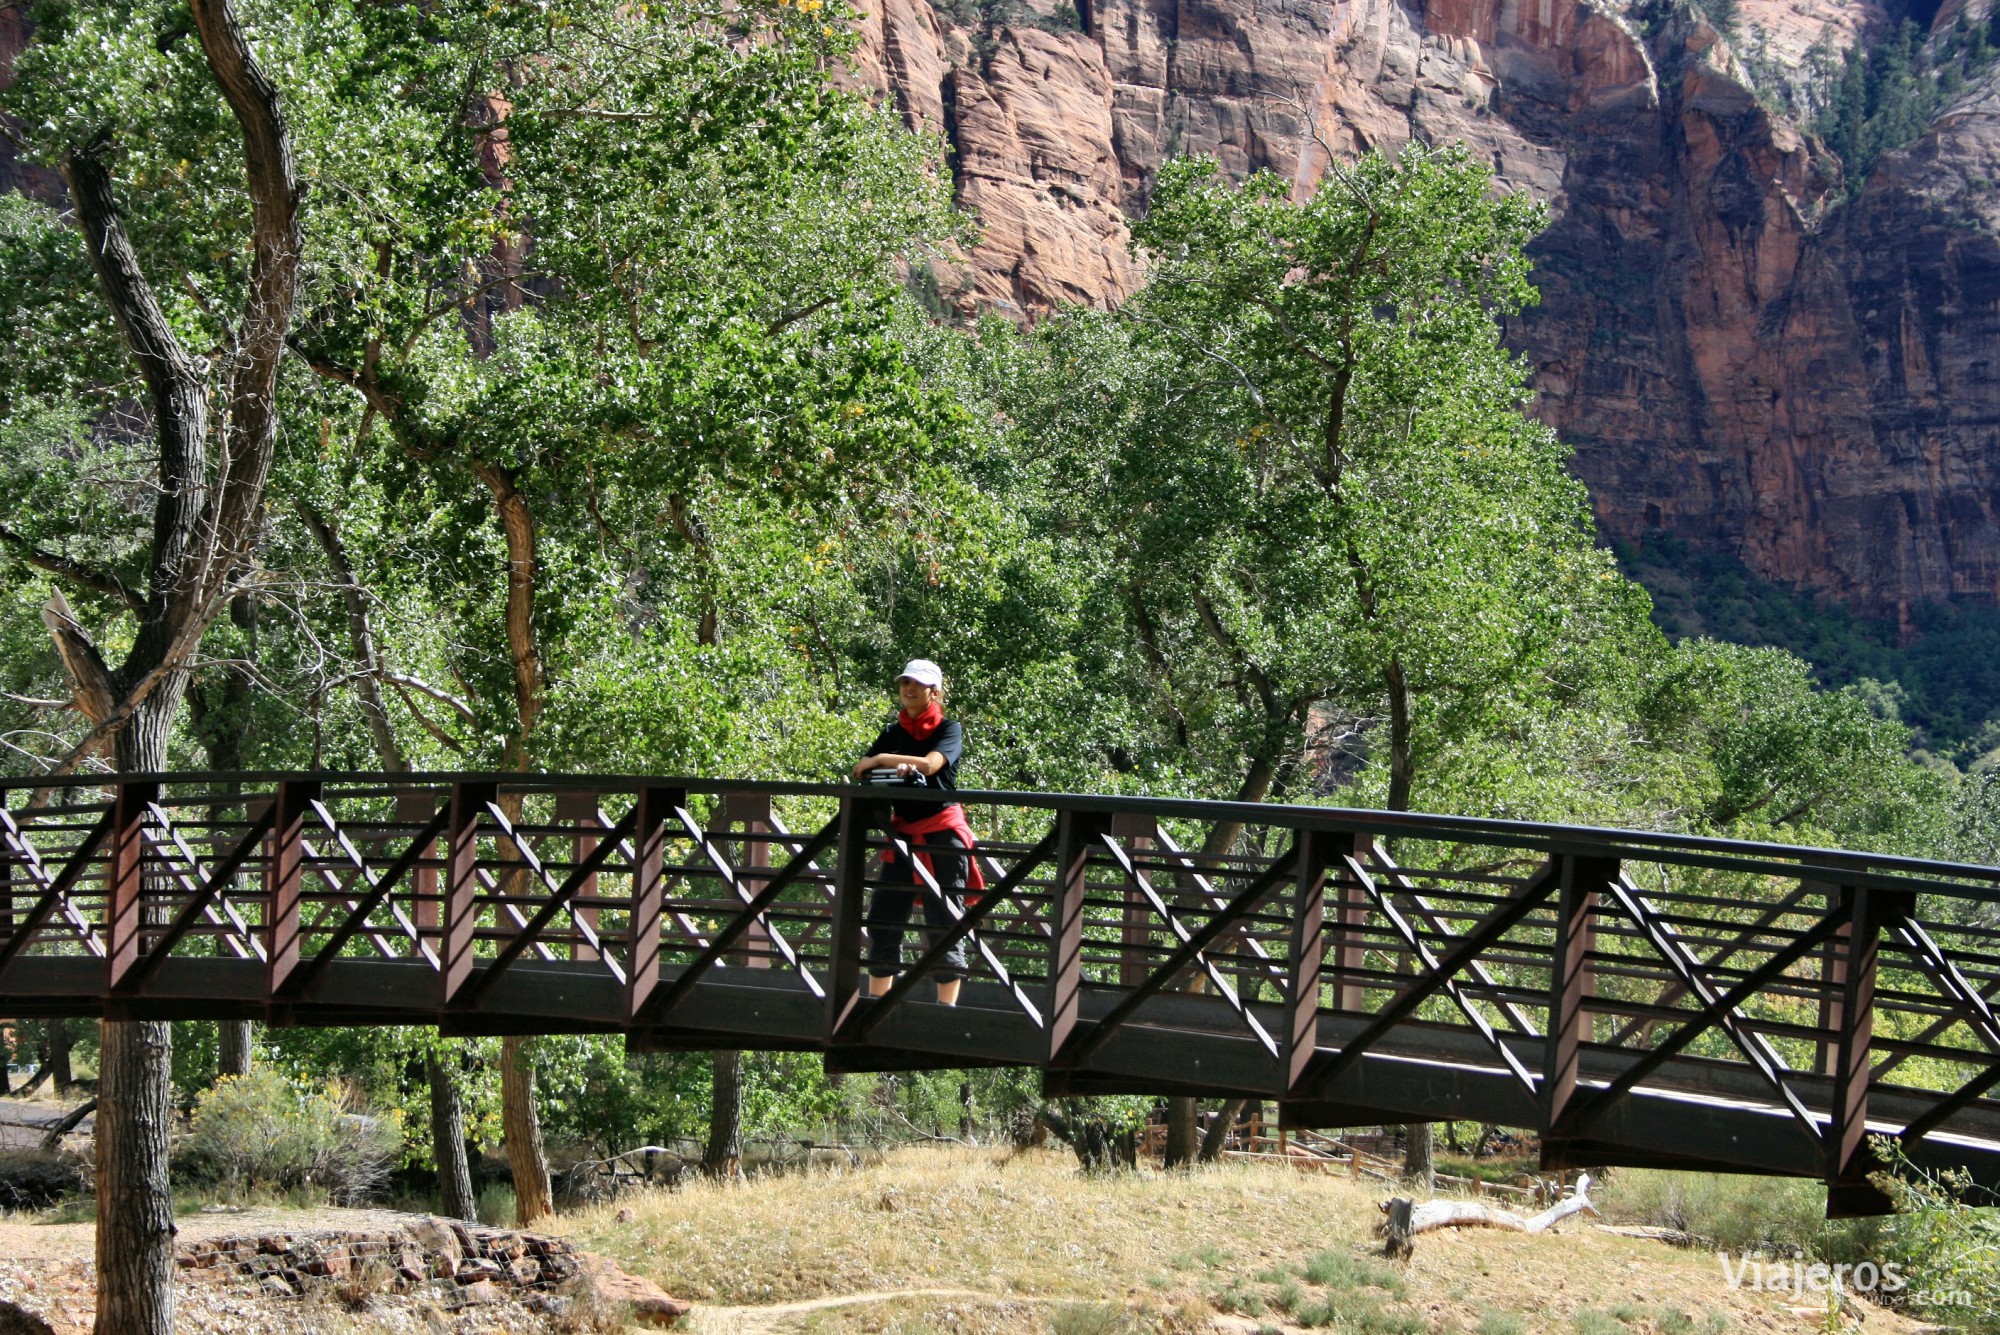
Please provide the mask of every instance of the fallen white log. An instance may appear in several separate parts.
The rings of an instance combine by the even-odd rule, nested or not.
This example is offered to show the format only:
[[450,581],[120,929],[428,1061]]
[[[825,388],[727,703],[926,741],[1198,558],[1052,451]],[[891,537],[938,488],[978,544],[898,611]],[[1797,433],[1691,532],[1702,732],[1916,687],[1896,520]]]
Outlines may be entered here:
[[1570,1195],[1550,1208],[1534,1216],[1524,1216],[1476,1201],[1435,1200],[1419,1205],[1405,1198],[1395,1198],[1380,1204],[1386,1220],[1380,1229],[1386,1239],[1386,1254],[1398,1257],[1410,1255],[1415,1235],[1452,1227],[1486,1227],[1525,1233],[1546,1233],[1563,1219],[1578,1213],[1598,1214],[1587,1193],[1591,1178],[1582,1173]]

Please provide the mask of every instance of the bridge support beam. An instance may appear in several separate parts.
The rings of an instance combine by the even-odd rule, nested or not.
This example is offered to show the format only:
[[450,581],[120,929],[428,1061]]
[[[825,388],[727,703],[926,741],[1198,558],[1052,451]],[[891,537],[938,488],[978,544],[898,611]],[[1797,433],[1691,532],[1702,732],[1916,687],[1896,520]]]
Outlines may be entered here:
[[1352,850],[1353,837],[1305,829],[1297,834],[1294,902],[1288,942],[1288,968],[1278,1078],[1275,1089],[1280,1100],[1291,1096],[1298,1087],[1317,1051],[1320,991],[1325,944],[1323,928],[1326,883],[1336,848]]
[[665,912],[664,849],[667,825],[674,811],[686,804],[685,790],[645,787],[637,794],[637,816],[632,835],[633,862],[631,903],[626,934],[626,976],[624,988],[624,1011],[628,1023],[649,1004],[659,984],[662,924]]
[[1833,1044],[1832,1107],[1825,1138],[1828,1218],[1883,1214],[1894,1208],[1884,1193],[1869,1180],[1869,1174],[1880,1167],[1868,1144],[1866,1127],[1877,967],[1885,892],[1849,886],[1840,889],[1839,906],[1848,919],[1829,946],[1830,979],[1838,988],[1838,1006],[1833,1008],[1837,1037]]
[[1065,1049],[1078,1022],[1081,961],[1088,860],[1094,845],[1110,832],[1110,818],[1103,813],[1065,810],[1059,814],[1055,866],[1050,903],[1051,935],[1048,944],[1046,1022],[1047,1057],[1052,1061]]
[[1549,1015],[1540,1091],[1543,1123],[1540,1129],[1543,1168],[1567,1167],[1566,1151],[1573,1132],[1581,1045],[1592,1036],[1588,1002],[1595,993],[1595,980],[1590,958],[1595,945],[1595,915],[1601,891],[1620,873],[1617,858],[1565,856],[1562,861],[1551,963]]
[[119,786],[114,800],[106,870],[105,941],[106,988],[116,994],[139,964],[144,926],[144,826],[151,805],[160,797],[159,783],[142,781]]

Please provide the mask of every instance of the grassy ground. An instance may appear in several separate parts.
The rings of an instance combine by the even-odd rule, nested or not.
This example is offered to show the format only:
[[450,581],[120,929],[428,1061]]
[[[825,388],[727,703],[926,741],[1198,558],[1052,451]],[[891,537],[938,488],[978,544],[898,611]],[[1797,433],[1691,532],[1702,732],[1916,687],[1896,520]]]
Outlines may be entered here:
[[[1382,1186],[1258,1165],[1224,1165],[1189,1174],[1081,1175],[1067,1154],[937,1149],[903,1151],[874,1169],[690,1186],[564,1219],[558,1229],[697,1304],[696,1335],[748,1332],[1051,1332],[1055,1335],[1325,1329],[1364,1335],[1739,1335],[1828,1329],[1825,1309],[1791,1307],[1782,1295],[1729,1290],[1715,1258],[1571,1224],[1563,1234],[1532,1236],[1469,1229],[1424,1236],[1408,1265],[1382,1263],[1372,1231]],[[1870,1332],[1905,1330],[1897,1317],[1871,1313]]]

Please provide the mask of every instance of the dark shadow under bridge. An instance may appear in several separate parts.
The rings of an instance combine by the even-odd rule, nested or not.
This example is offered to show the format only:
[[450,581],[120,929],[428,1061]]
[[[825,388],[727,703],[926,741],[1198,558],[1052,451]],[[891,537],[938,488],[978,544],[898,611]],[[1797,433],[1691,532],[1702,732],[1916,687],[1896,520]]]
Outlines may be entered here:
[[[859,1001],[867,898],[887,842],[881,788],[575,776],[179,774],[90,780],[32,806],[30,781],[9,782],[0,831],[0,1015],[259,1019],[274,1025],[435,1024],[450,1033],[621,1031],[635,1048],[805,1049],[848,1071],[1002,1064],[1039,1067],[1050,1093],[1185,1093],[1274,1099],[1294,1126],[1470,1119],[1538,1130],[1546,1166],[1617,1164],[1822,1177],[1833,1213],[1875,1210],[1870,1136],[1897,1137],[1912,1161],[2000,1188],[2000,963],[2000,869],[1836,851],[1599,829],[1323,808],[1067,795],[965,792],[988,888],[934,944],[912,931],[908,970],[883,999]],[[954,942],[963,942],[973,971],[958,1008],[936,1005],[929,977]]]

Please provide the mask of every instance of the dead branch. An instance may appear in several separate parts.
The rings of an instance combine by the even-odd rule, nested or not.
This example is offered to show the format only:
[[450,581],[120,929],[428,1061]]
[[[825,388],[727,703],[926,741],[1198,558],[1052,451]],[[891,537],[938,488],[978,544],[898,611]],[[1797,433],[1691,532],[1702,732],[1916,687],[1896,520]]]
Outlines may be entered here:
[[1550,1231],[1562,1220],[1576,1213],[1599,1214],[1586,1193],[1591,1180],[1588,1173],[1580,1175],[1569,1196],[1539,1214],[1529,1217],[1475,1201],[1434,1200],[1417,1205],[1405,1198],[1395,1198],[1379,1204],[1385,1219],[1377,1230],[1385,1239],[1385,1255],[1401,1258],[1411,1256],[1414,1237],[1427,1232],[1454,1227],[1486,1227],[1531,1234]]

